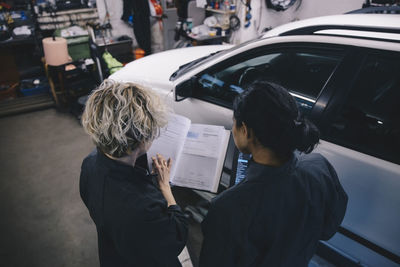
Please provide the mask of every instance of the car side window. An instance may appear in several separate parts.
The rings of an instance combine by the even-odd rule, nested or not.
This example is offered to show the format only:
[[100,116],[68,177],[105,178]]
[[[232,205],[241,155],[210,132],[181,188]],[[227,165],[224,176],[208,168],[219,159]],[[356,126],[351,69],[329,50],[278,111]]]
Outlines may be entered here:
[[296,99],[301,110],[306,113],[310,111],[323,87],[329,78],[342,57],[342,53],[335,51],[323,51],[304,49],[305,50],[293,49],[289,49],[275,52],[260,52],[245,56],[239,56],[234,61],[215,68],[211,68],[199,75],[198,84],[198,97],[230,107],[235,96],[241,93],[247,85],[257,79],[266,79],[281,85],[288,89]]
[[400,164],[400,57],[386,57],[375,55],[370,55],[363,66],[354,87],[337,117],[330,126],[327,137],[331,141],[367,154]]

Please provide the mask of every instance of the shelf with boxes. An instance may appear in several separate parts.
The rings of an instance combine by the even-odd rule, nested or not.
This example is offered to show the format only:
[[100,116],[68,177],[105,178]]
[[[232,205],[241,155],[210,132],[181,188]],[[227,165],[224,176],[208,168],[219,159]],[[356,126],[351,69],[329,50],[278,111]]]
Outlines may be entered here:
[[236,10],[235,9],[231,10],[226,10],[214,9],[210,7],[208,7],[207,6],[206,11],[213,12],[221,14],[235,14],[236,12]]
[[231,31],[230,18],[236,14],[236,1],[222,0],[216,1],[208,1],[208,3],[204,10],[206,15],[203,24],[192,28],[187,34],[187,38],[193,41],[192,44],[194,45],[211,44],[219,44],[223,42],[227,42],[230,36]]
[[98,84],[98,80],[96,67],[92,59],[83,59],[56,66],[52,66],[45,64],[45,68],[51,90],[56,103],[57,107],[64,107],[68,106],[81,96],[87,95]]
[[206,7],[206,10],[212,12],[224,14],[227,13],[232,14],[236,12],[236,1],[234,0],[211,0],[213,1],[209,1]]
[[97,8],[85,8],[81,9],[76,9],[64,11],[44,12],[38,14],[37,19],[38,25],[41,30],[53,30],[70,26],[74,24],[82,26],[86,26],[87,23],[91,23],[94,24],[99,23],[99,17],[98,13]]

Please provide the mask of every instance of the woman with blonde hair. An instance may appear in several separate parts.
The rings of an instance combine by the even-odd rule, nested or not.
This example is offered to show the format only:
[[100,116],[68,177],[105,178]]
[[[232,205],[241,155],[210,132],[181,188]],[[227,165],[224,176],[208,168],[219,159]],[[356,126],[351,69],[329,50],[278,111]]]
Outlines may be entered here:
[[97,149],[85,158],[82,164],[80,179],[80,190],[81,196],[97,228],[100,266],[181,266],[177,257],[185,246],[188,228],[187,222],[180,208],[176,203],[169,184],[171,160],[167,161],[160,155],[153,159],[154,175],[148,173],[147,167],[146,152],[159,133],[160,128],[166,125],[166,107],[157,95],[150,90],[131,83],[121,83],[106,79],[89,97],[82,118],[82,125],[95,144]]

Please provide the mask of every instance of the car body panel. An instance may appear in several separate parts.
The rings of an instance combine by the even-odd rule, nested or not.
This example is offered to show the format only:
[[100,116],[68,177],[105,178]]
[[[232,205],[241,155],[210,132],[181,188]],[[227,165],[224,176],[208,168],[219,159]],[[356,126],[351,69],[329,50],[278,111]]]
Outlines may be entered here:
[[153,54],[131,62],[123,68],[112,75],[109,78],[114,80],[127,82],[128,81],[134,82],[145,86],[145,85],[149,84],[153,86],[156,85],[162,86],[166,84],[171,84],[168,82],[172,73],[177,70],[180,66],[190,62],[191,61],[217,51],[227,49],[231,47],[231,45],[222,46],[220,45],[212,45],[208,46],[204,46],[192,47],[170,50],[155,54]]
[[329,241],[323,241],[322,243],[327,245],[333,248],[343,255],[352,260],[350,261],[356,263],[352,265],[343,264],[335,266],[356,266],[391,267],[396,267],[400,266],[396,263],[374,251],[367,248],[354,240],[349,238],[345,236],[340,233],[336,233]]
[[331,163],[335,168],[342,184],[346,192],[350,192],[346,215],[343,221],[342,226],[349,230],[394,253],[400,256],[400,211],[399,213],[400,201],[399,193],[400,187],[400,165],[386,161],[325,141],[321,141],[315,151],[324,155]]

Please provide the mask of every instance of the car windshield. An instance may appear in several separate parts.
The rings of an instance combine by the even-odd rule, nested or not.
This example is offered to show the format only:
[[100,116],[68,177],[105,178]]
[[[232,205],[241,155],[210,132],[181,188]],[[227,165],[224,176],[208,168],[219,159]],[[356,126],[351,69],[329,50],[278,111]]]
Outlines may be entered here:
[[206,56],[201,57],[190,62],[180,66],[170,77],[171,82],[183,74],[187,72],[193,68],[195,66],[209,58],[210,58],[215,55],[218,54],[224,50],[220,50],[212,53]]
[[197,67],[198,66],[210,61],[211,60],[222,55],[229,53],[232,51],[242,47],[253,41],[257,40],[256,38],[255,40],[251,40],[240,44],[231,48],[214,52],[208,55],[194,60],[190,62],[180,66],[170,77],[170,81],[176,80],[178,78],[184,74]]

